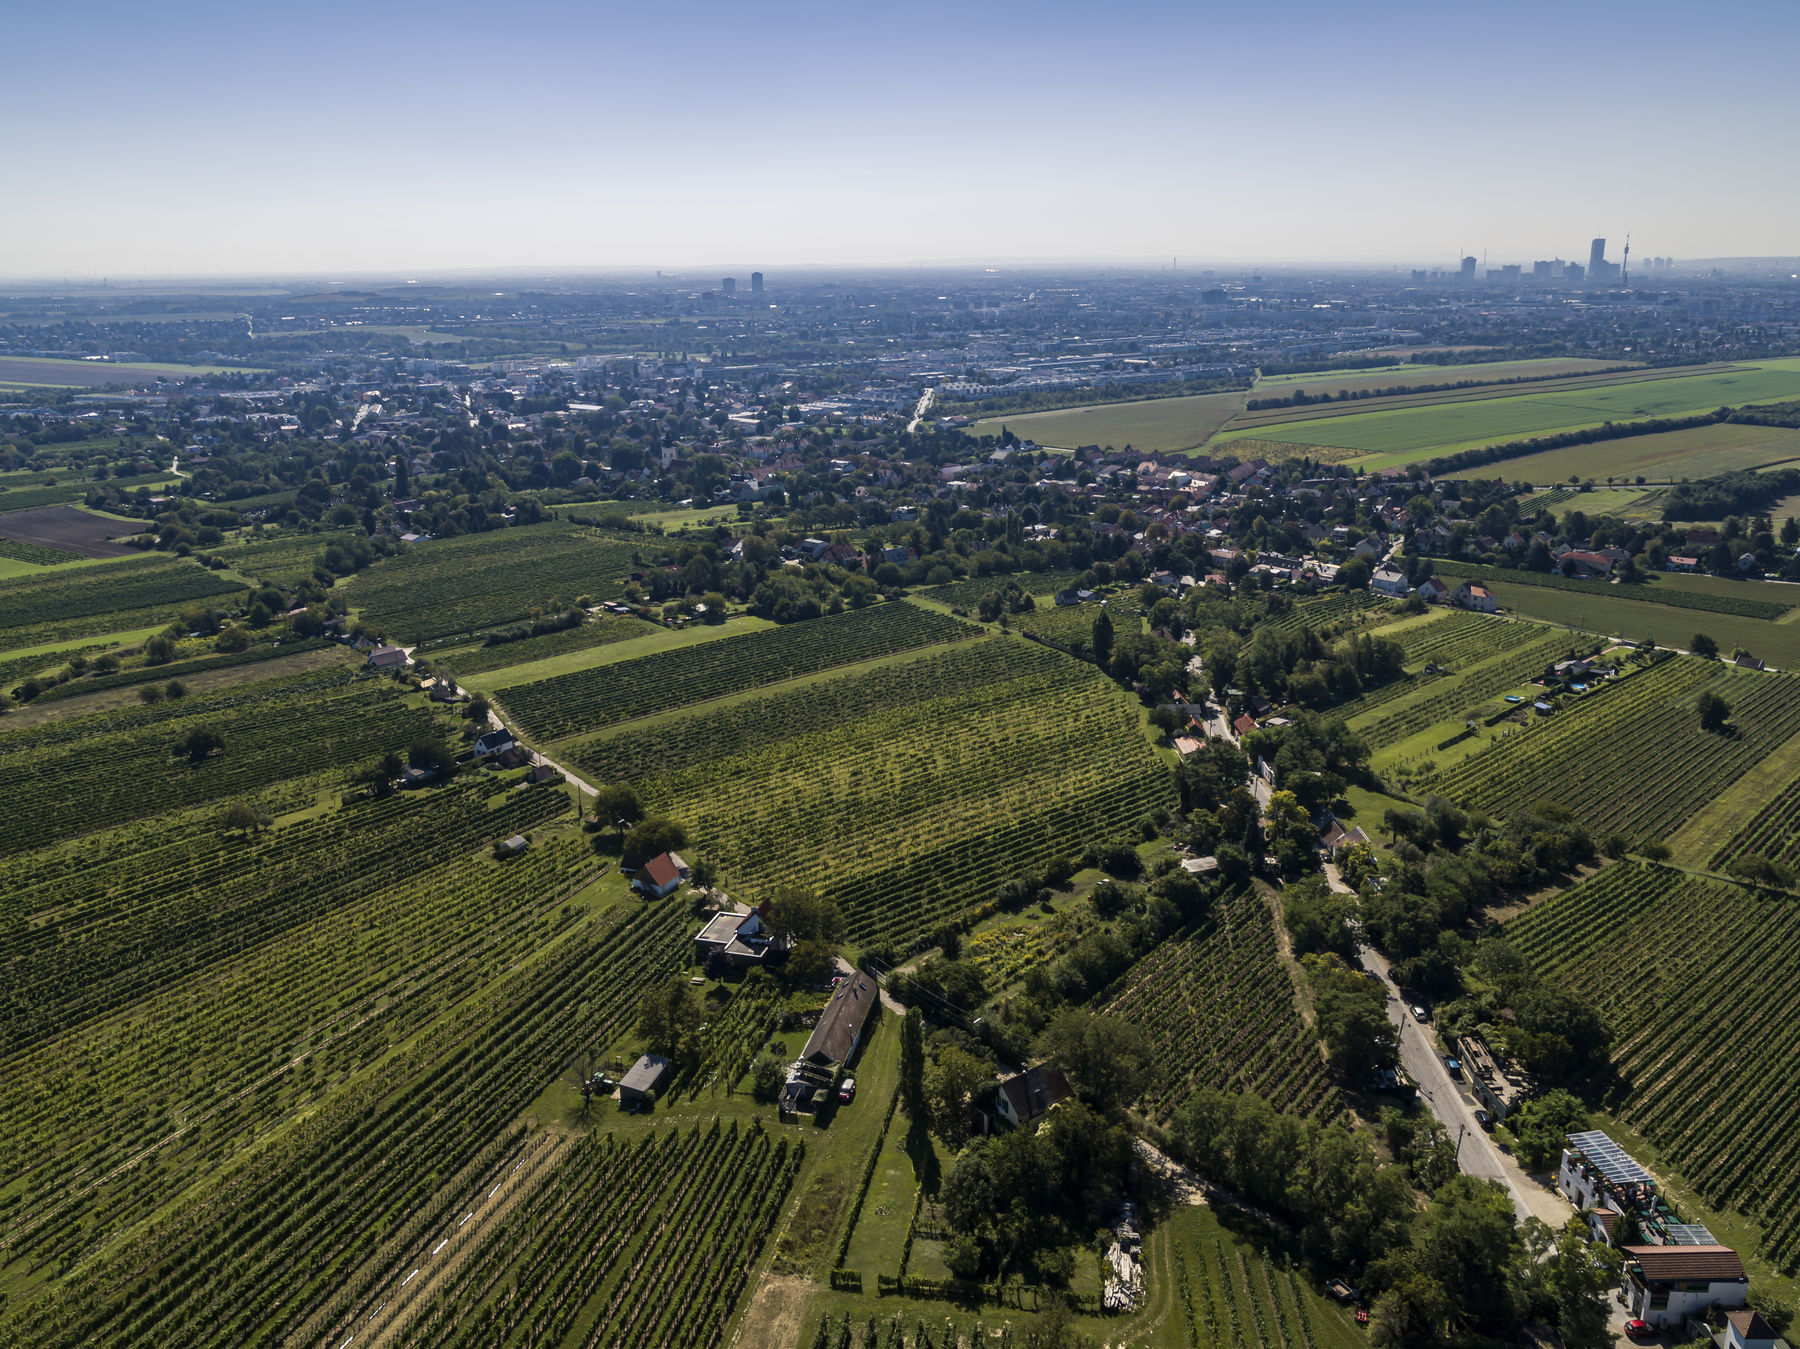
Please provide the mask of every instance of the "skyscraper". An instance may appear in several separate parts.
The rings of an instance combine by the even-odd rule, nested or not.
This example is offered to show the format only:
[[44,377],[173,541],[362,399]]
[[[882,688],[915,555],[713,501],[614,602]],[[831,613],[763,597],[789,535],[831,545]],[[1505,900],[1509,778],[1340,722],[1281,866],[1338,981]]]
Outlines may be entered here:
[[735,297],[736,291],[736,278],[732,277],[725,277],[722,281],[722,289],[724,297],[728,299]]
[[753,297],[762,295],[764,278],[760,271],[753,271],[750,276],[750,291]]
[[1589,278],[1596,281],[1603,278],[1607,269],[1605,256],[1606,239],[1596,238],[1591,241],[1589,262],[1587,266],[1587,273]]
[[1462,258],[1460,266],[1460,276],[1463,281],[1470,282],[1474,280],[1477,261],[1475,257],[1471,255]]

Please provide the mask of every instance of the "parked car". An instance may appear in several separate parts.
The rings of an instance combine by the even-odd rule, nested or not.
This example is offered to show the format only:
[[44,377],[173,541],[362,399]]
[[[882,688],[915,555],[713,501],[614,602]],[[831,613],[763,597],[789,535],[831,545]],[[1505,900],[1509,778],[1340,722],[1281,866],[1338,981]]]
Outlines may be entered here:
[[1627,1321],[1624,1328],[1627,1335],[1632,1338],[1655,1338],[1656,1332],[1645,1320],[1634,1318]]
[[857,1084],[853,1078],[846,1078],[839,1087],[838,1098],[840,1103],[849,1104],[854,1098]]
[[1462,1067],[1459,1060],[1453,1057],[1445,1056],[1444,1061],[1447,1070],[1453,1078],[1460,1078],[1462,1073]]
[[1485,1130],[1491,1130],[1492,1124],[1490,1117],[1485,1109],[1477,1108],[1474,1112],[1474,1116],[1478,1124]]
[[1429,1014],[1427,1009],[1422,1005],[1414,1004],[1410,1009],[1412,1015],[1417,1022],[1425,1022],[1429,1020]]

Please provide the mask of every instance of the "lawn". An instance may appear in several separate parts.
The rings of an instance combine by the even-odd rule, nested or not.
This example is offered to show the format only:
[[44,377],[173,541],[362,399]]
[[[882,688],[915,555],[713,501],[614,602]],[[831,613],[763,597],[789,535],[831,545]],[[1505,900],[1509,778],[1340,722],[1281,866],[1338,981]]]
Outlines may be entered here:
[[1051,447],[1070,448],[1091,444],[1144,451],[1183,451],[1201,447],[1242,409],[1246,395],[1242,391],[1125,402],[989,418],[973,424],[968,431],[975,435],[998,435],[1003,426],[1017,435]]
[[1460,478],[1495,478],[1543,484],[1565,483],[1571,475],[1600,482],[1609,477],[1624,479],[1642,476],[1653,482],[1678,481],[1773,465],[1800,457],[1800,430],[1731,423],[1722,423],[1547,451],[1448,475]]
[[1470,398],[1366,412],[1274,422],[1227,432],[1222,441],[1226,445],[1241,437],[1359,451],[1359,462],[1369,468],[1396,467],[1468,448],[1596,426],[1604,422],[1695,414],[1722,405],[1800,398],[1800,360],[1780,360],[1727,371],[1653,379],[1625,376],[1616,383],[1599,383],[1572,389]]

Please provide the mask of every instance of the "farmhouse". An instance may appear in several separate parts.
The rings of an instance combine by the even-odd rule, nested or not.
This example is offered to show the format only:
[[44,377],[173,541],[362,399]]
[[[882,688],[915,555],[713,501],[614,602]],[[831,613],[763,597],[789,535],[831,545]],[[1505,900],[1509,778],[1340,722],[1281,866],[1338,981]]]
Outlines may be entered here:
[[410,664],[410,659],[404,649],[392,646],[378,645],[370,651],[367,662],[369,668],[380,670],[400,669]]
[[1376,568],[1372,574],[1370,583],[1372,588],[1380,593],[1394,597],[1403,597],[1410,593],[1412,588],[1404,573],[1396,568],[1382,566]]
[[769,907],[766,903],[755,911],[743,907],[717,913],[705,924],[696,937],[696,961],[710,972],[714,970],[739,972],[777,960],[786,950],[786,945],[776,939],[767,924]]
[[1731,1247],[1716,1244],[1625,1246],[1623,1291],[1629,1314],[1658,1329],[1678,1327],[1690,1316],[1699,1316],[1710,1308],[1737,1309],[1747,1305],[1748,1280],[1740,1258]]
[[1452,593],[1451,602],[1456,607],[1486,613],[1497,613],[1498,603],[1491,591],[1466,580]]
[[661,1056],[647,1053],[639,1058],[619,1082],[618,1095],[621,1108],[635,1109],[643,1102],[647,1094],[660,1090],[671,1067],[671,1061]]
[[1322,849],[1333,855],[1355,846],[1368,844],[1370,840],[1360,826],[1346,830],[1341,822],[1330,811],[1326,811],[1320,823],[1320,845]]
[[510,731],[503,728],[485,733],[474,741],[474,756],[478,761],[501,754],[515,744],[515,738]]
[[656,898],[663,898],[674,892],[690,874],[690,869],[680,855],[670,852],[665,852],[654,857],[644,864],[633,883],[641,892]]
[[1557,1172],[1557,1185],[1578,1209],[1588,1213],[1593,1237],[1613,1244],[1621,1232],[1617,1230],[1622,1219],[1631,1214],[1642,1237],[1658,1245],[1691,1247],[1711,1245],[1715,1239],[1703,1225],[1681,1222],[1662,1194],[1655,1178],[1603,1132],[1592,1130],[1568,1135]]
[[1020,1127],[1040,1117],[1073,1094],[1061,1069],[1048,1065],[1041,1065],[1002,1079],[996,1090],[995,1103],[998,1114],[1010,1127]]
[[855,971],[838,985],[802,1051],[802,1060],[820,1066],[845,1063],[854,1055],[879,996],[876,980],[865,972]]
[[1434,577],[1426,580],[1417,587],[1417,592],[1420,597],[1428,602],[1437,603],[1445,601],[1451,593],[1448,587],[1441,581]]
[[1247,714],[1241,714],[1232,722],[1232,729],[1237,736],[1241,737],[1257,729],[1257,724],[1253,718]]

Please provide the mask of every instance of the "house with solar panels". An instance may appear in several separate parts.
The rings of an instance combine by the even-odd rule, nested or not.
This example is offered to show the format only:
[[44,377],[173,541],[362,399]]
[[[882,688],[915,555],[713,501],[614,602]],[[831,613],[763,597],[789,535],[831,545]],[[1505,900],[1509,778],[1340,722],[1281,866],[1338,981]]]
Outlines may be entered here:
[[1558,1186],[1578,1210],[1586,1214],[1593,1237],[1611,1244],[1713,1247],[1716,1239],[1704,1225],[1682,1222],[1661,1192],[1658,1180],[1603,1131],[1587,1131],[1568,1135],[1558,1170]]

